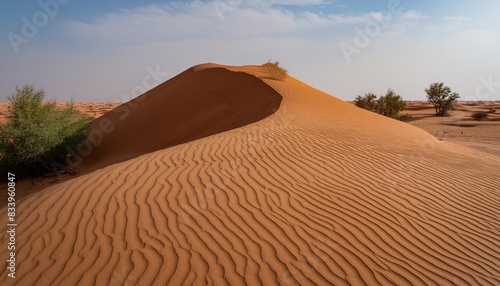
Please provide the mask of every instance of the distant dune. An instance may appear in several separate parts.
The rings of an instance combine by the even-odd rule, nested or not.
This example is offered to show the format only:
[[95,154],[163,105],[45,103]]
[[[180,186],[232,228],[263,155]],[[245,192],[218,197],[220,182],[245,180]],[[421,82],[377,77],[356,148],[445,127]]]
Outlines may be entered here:
[[[94,125],[108,118],[116,127],[87,158],[88,173],[41,191],[17,203],[17,279],[8,278],[5,263],[8,256],[6,226],[0,226],[2,267],[0,285],[298,285],[500,285],[500,161],[477,156],[474,152],[440,140],[419,128],[363,110],[315,89],[289,76],[283,82],[271,79],[264,68],[256,66],[232,67],[209,64],[192,68],[135,100],[126,117],[124,109],[102,116]],[[6,218],[8,209],[2,208],[0,216]]]

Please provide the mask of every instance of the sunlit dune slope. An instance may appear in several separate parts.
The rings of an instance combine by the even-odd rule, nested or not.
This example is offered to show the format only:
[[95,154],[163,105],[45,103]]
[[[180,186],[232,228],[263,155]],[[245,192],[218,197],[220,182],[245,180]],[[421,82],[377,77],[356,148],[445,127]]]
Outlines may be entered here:
[[[310,87],[290,76],[284,81],[271,80],[262,68],[253,66],[209,68],[202,70],[206,77],[232,83],[233,77],[249,88],[264,83],[283,97],[279,110],[262,120],[234,129],[153,152],[103,168],[47,189],[25,199],[18,204],[17,255],[18,267],[15,280],[7,277],[7,268],[1,267],[0,284],[39,285],[372,285],[500,285],[500,162],[478,157],[464,149],[436,139],[418,128],[362,110]],[[0,247],[0,257],[7,257],[7,246]],[[260,77],[245,76],[241,71]],[[0,216],[7,217],[5,207]],[[4,225],[0,233],[6,234]]]
[[83,157],[83,171],[93,170],[99,167],[123,161],[147,153],[243,126],[265,118],[278,110],[282,97],[270,87],[253,75],[245,73],[235,73],[216,66],[207,70],[203,64],[189,69],[168,81],[140,96],[120,106],[98,119],[93,121],[91,128],[104,135],[102,139],[96,134],[91,142],[99,142],[92,145],[92,151],[89,156]]

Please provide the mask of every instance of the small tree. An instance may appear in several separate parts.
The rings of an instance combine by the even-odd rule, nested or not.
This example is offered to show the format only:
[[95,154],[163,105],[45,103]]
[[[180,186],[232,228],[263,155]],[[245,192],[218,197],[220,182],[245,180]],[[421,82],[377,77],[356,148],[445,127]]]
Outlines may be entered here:
[[436,115],[441,116],[446,116],[450,111],[454,109],[454,106],[458,98],[460,98],[459,93],[452,93],[450,88],[448,86],[444,86],[444,83],[433,83],[429,88],[425,90],[427,94],[427,98],[430,103],[432,103],[435,109]]
[[73,104],[68,104],[64,109],[58,108],[55,101],[43,103],[45,92],[41,90],[35,90],[35,86],[26,84],[21,88],[16,88],[16,94],[9,98],[12,104],[12,109],[6,124],[0,125],[0,170],[14,172],[20,177],[29,177],[41,175],[55,171],[53,166],[65,166],[66,156],[70,148],[74,149],[79,142],[86,138],[86,130],[88,126],[89,117],[84,116],[74,108]]
[[358,95],[355,100],[355,105],[361,108],[371,111],[375,111],[375,110],[377,103],[377,96],[373,93],[368,93],[363,96]]
[[355,105],[361,108],[374,112],[378,113],[382,115],[396,119],[401,119],[400,113],[406,106],[402,98],[398,95],[391,89],[389,89],[385,96],[381,96],[378,100],[376,95],[372,93],[367,93],[362,97],[358,95],[355,100]]
[[402,98],[398,95],[391,89],[389,89],[385,96],[381,96],[377,101],[376,110],[379,114],[389,117],[397,119],[400,113],[406,106],[406,105]]

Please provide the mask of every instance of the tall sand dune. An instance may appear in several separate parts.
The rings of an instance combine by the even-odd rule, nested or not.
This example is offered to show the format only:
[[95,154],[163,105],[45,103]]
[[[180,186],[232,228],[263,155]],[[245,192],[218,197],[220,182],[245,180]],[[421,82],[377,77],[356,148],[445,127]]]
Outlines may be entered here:
[[[368,285],[500,285],[500,162],[477,156],[466,149],[438,140],[418,128],[365,111],[306,85],[290,76],[284,82],[271,79],[263,68],[254,66],[234,67],[208,65],[190,70],[165,85],[173,89],[189,82],[196,91],[176,94],[182,108],[203,108],[197,102],[208,87],[196,89],[197,81],[209,81],[218,88],[227,85],[220,96],[231,95],[235,97],[234,116],[217,114],[230,121],[219,126],[238,126],[221,133],[219,127],[210,132],[195,128],[193,124],[180,122],[187,114],[179,112],[175,136],[148,134],[147,128],[159,132],[170,132],[160,118],[166,115],[149,112],[177,108],[161,105],[160,93],[145,99],[152,107],[130,110],[130,124],[121,123],[114,115],[108,115],[116,124],[116,133],[110,133],[109,148],[91,156],[102,168],[39,192],[22,200],[17,207],[17,270],[15,279],[7,277],[8,269],[1,267],[0,285]],[[6,228],[4,223],[0,228],[2,266],[8,257]],[[218,95],[214,92],[205,104],[218,111]],[[261,114],[261,106],[275,106],[282,99],[279,109],[271,115],[272,108]],[[182,127],[197,130],[182,140],[175,137],[188,132]],[[244,122],[236,116],[245,113],[249,120]],[[217,125],[217,118],[200,116],[208,120]],[[143,143],[133,129],[149,140]],[[8,209],[2,208],[0,216],[6,218]],[[105,167],[106,162],[119,162]]]
[[265,118],[278,110],[282,97],[269,86],[253,75],[241,72],[235,73],[223,68],[209,65],[200,65],[189,69],[163,84],[107,113],[100,118],[92,122],[91,129],[99,130],[103,135],[102,140],[96,132],[91,143],[98,142],[92,146],[92,151],[88,157],[83,158],[83,168],[85,172],[114,163],[120,162],[141,155],[246,125]]

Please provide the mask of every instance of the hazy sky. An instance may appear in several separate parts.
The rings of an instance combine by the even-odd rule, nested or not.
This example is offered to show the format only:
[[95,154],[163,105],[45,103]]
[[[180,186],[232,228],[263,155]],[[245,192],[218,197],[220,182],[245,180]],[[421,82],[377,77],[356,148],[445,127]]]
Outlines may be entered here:
[[435,82],[443,82],[461,95],[463,100],[500,100],[500,0],[390,0],[384,1],[274,0],[162,1],[130,0],[93,1],[70,0],[12,1],[0,0],[0,60],[0,102],[14,93],[16,87],[30,82],[46,90],[48,97],[63,101],[73,99],[78,102],[99,101],[126,101],[196,64],[210,62],[234,65],[261,64],[271,59],[280,61],[291,75],[308,84],[342,99],[351,100],[357,95],[372,92],[381,94],[391,87],[406,100],[425,99],[425,88]]

